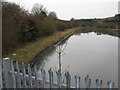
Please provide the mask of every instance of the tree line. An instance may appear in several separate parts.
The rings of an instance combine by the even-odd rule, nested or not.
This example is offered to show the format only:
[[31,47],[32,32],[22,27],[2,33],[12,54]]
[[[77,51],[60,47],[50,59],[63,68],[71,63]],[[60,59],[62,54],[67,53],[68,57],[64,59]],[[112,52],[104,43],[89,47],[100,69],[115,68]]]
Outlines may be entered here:
[[20,47],[24,44],[28,42],[32,42],[39,38],[46,36],[51,35],[56,32],[59,31],[64,31],[65,29],[72,28],[76,26],[74,22],[74,20],[68,21],[59,20],[55,12],[48,12],[48,11],[43,5],[37,4],[34,5],[30,13],[26,10],[18,5],[14,3],[8,2],[2,2],[2,36],[3,36],[2,40],[3,44],[2,43],[3,52],[3,56],[8,54],[10,52]]

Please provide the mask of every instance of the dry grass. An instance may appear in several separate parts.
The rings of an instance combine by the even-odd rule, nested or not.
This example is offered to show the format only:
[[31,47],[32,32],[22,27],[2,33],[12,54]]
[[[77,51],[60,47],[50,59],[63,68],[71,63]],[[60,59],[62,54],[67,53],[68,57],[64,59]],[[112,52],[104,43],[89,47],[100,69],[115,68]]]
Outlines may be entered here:
[[30,63],[38,54],[50,46],[54,44],[60,40],[59,36],[59,34],[61,38],[62,38],[71,33],[75,30],[77,29],[75,28],[73,29],[68,29],[62,32],[61,33],[57,32],[50,36],[45,37],[37,39],[35,42],[31,42],[24,45],[22,48],[18,49],[13,53],[17,54],[13,56],[12,54],[8,55],[8,57],[14,61],[16,61],[16,60],[20,62],[20,63],[23,62],[26,64]]
[[118,29],[112,29],[110,30],[116,31],[120,30]]

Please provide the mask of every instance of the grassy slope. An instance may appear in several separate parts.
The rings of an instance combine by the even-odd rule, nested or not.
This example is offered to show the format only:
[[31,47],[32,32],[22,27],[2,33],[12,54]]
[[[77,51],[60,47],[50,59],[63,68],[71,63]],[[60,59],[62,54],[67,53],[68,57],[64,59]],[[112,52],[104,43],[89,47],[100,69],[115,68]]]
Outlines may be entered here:
[[52,35],[45,37],[37,39],[35,42],[31,42],[24,45],[22,48],[18,49],[13,53],[17,54],[13,56],[12,54],[8,55],[8,57],[14,61],[16,61],[16,60],[20,62],[20,63],[23,62],[26,64],[30,63],[36,56],[37,55],[44,50],[50,46],[54,44],[60,40],[59,36],[59,34],[61,38],[62,38],[76,30],[76,28],[72,29],[68,29],[62,32],[61,33],[57,32]]

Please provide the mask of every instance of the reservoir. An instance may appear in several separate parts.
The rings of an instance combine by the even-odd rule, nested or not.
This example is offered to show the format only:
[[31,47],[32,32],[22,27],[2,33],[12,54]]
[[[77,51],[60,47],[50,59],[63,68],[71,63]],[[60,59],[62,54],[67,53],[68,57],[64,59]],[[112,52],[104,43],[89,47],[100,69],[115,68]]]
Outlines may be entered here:
[[[98,76],[100,76],[103,82],[102,84],[102,88],[107,88],[107,83],[110,79],[111,80],[115,83],[115,87],[118,87],[118,39],[120,38],[106,34],[99,33],[95,32],[84,32],[84,33],[79,30],[80,31],[77,31],[69,37],[57,44],[48,49],[37,57],[36,60],[35,64],[39,65],[38,66],[40,79],[41,77],[41,72],[40,70],[42,67],[45,68],[47,77],[48,80],[48,71],[51,67],[54,72],[55,83],[57,81],[56,78],[57,77],[55,72],[57,71],[59,67],[59,63],[58,54],[59,50],[58,48],[60,43],[61,48],[63,51],[61,55],[61,59],[62,67],[61,65],[62,71],[62,79],[66,79],[64,75],[66,71],[69,71],[71,76],[72,81],[71,82],[72,86],[75,86],[75,75],[79,75],[81,79],[80,86],[81,84],[81,88],[85,88],[85,78],[89,73],[89,75],[91,79],[91,87],[95,89],[96,85],[95,81]],[[64,84],[64,81],[63,82]]]

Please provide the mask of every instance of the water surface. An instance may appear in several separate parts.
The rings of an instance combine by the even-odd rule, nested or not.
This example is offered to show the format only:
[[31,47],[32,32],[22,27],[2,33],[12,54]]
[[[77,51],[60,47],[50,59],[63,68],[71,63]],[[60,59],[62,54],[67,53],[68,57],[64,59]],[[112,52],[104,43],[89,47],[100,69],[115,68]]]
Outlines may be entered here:
[[[84,79],[87,74],[89,74],[89,75],[92,80],[92,81],[91,85],[94,89],[96,85],[95,83],[95,79],[99,76],[101,76],[101,78],[103,81],[103,86],[101,87],[105,88],[107,87],[107,83],[110,79],[111,80],[115,82],[115,87],[119,86],[118,85],[118,37],[111,36],[106,34],[102,34],[98,35],[98,34],[94,32],[84,33],[77,31],[77,32],[62,42],[61,43],[62,47],[63,45],[63,49],[65,45],[66,47],[63,53],[62,54],[62,62],[63,80],[64,78],[64,71],[68,69],[72,77],[72,86],[75,86],[75,78],[74,80],[75,75],[79,75],[81,78],[81,88],[84,88],[85,86],[85,81]],[[40,72],[40,68],[43,67],[47,70],[50,68],[54,69],[54,71],[58,70],[58,55],[56,51],[58,50],[58,45],[55,45],[55,46],[45,51],[44,54],[39,56],[37,59],[38,59],[36,63],[37,64],[40,66],[39,69],[39,74]],[[56,82],[56,78],[55,76],[55,80]],[[42,61],[42,62],[39,61],[43,60]]]

